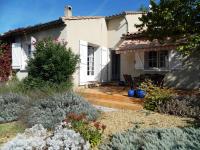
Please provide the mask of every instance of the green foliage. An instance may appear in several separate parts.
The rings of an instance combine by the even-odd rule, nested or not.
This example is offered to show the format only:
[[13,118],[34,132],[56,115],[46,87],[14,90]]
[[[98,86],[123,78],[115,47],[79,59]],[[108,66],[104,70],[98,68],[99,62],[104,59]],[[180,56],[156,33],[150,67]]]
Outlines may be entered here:
[[18,88],[19,88],[26,93],[30,91],[38,90],[47,91],[45,92],[52,91],[59,92],[66,91],[70,89],[71,89],[71,88],[73,84],[71,80],[66,81],[59,84],[54,83],[49,81],[45,81],[39,78],[34,78],[30,76],[29,77],[24,79],[23,82],[24,83],[19,84]]
[[120,134],[113,135],[109,142],[102,144],[99,149],[102,150],[142,150],[186,150],[190,149],[195,150],[199,150],[200,148],[200,130],[198,127],[197,129],[193,128],[187,128],[179,129],[181,128],[161,129],[149,129],[143,130],[135,129],[135,128],[122,133],[118,133]]
[[79,56],[73,53],[71,49],[67,49],[65,43],[54,42],[53,40],[49,38],[50,39],[45,39],[41,41],[37,42],[35,48],[36,48],[36,52],[34,53],[34,57],[29,59],[28,66],[28,71],[29,75],[27,79],[24,80],[25,85],[31,88],[35,87],[36,88],[47,85],[52,86],[59,85],[64,83],[71,82],[72,75],[75,71],[79,60]]
[[144,102],[144,108],[148,110],[152,110],[151,111],[157,110],[157,106],[161,103],[162,103],[171,99],[172,95],[172,91],[170,89],[164,88],[159,87],[152,84],[152,81],[148,80],[147,81],[142,83],[140,87],[141,89],[145,90],[147,94],[146,95]]
[[194,57],[195,55],[198,59],[200,55],[198,50],[200,50],[200,34],[198,35],[194,35],[190,37],[187,39],[188,43],[180,46],[179,45],[178,49],[181,53],[185,55],[189,55]]
[[84,139],[89,142],[92,148],[93,148],[99,145],[102,139],[102,135],[106,127],[106,126],[101,124],[98,122],[91,122],[86,118],[84,114],[78,115],[72,113],[68,115],[68,116],[64,121],[65,124],[63,125],[66,127],[71,128],[77,132],[79,132]]
[[28,125],[32,126],[36,124],[41,124],[46,128],[53,128],[56,124],[61,122],[66,116],[67,114],[72,113],[80,114],[82,113],[86,114],[87,118],[91,120],[93,120],[97,118],[99,114],[99,112],[92,106],[81,97],[72,92],[68,92],[67,94],[62,94],[64,95],[59,94],[42,99],[36,100],[35,100],[30,108],[26,110],[26,115],[27,113],[26,119],[25,119]]
[[0,123],[2,122],[6,122],[13,121],[19,119],[21,113],[25,110],[26,106],[29,102],[27,97],[24,97],[20,95],[11,93],[9,94],[0,95]]
[[[143,34],[147,36],[151,39],[157,39],[161,41],[165,40],[169,37],[175,41],[179,41],[181,39],[185,39],[186,44],[184,44],[179,48],[178,49],[185,54],[189,54],[194,51],[198,51],[199,53],[199,45],[200,23],[200,1],[198,0],[160,0],[158,3],[154,0],[150,0],[151,7],[150,11],[145,14],[140,18],[141,24],[136,25],[137,28],[141,31],[143,31]],[[198,43],[195,42],[194,39],[198,39]]]

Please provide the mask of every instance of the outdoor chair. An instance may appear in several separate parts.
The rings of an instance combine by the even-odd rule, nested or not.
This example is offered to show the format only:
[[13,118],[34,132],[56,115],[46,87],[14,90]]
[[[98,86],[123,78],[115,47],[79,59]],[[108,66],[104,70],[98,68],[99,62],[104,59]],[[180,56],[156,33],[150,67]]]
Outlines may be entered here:
[[136,77],[133,78],[134,82],[134,88],[136,88],[140,86],[140,84],[142,81],[140,76]]
[[125,80],[125,84],[131,87],[132,89],[133,87],[133,80],[131,75],[124,74],[123,76]]
[[164,83],[164,78],[165,76],[161,74],[154,74],[154,83],[159,86],[162,87]]
[[164,79],[164,75],[160,74],[147,74],[143,75],[140,76],[143,76],[140,78],[144,78],[143,77],[144,75],[145,81],[146,80],[150,79],[153,83],[154,84],[161,87],[163,86]]

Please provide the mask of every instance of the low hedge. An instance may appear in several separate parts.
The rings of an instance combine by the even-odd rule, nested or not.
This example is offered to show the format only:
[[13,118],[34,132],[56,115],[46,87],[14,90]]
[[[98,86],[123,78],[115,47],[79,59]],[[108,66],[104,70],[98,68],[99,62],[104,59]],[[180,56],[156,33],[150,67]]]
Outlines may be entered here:
[[65,94],[58,94],[42,99],[31,99],[18,94],[9,93],[9,94],[0,95],[0,123],[2,123],[19,120],[20,119],[30,126],[30,127],[36,124],[41,124],[46,128],[53,128],[56,124],[61,122],[69,113],[82,114],[84,113],[89,120],[94,120],[98,117],[99,113],[99,111],[81,97],[73,92],[69,92]]
[[134,128],[126,132],[114,135],[112,137],[109,142],[102,144],[99,149],[102,150],[186,150],[190,149],[195,150],[199,150],[200,148],[200,129],[190,128],[186,128],[182,129],[178,128],[164,129],[153,129],[139,130]]
[[161,101],[163,102],[158,103],[157,107],[157,111],[162,113],[166,113],[168,114],[181,116],[186,117],[191,117],[200,120],[200,97],[198,96],[193,95],[189,96],[173,96],[170,100],[166,101]]

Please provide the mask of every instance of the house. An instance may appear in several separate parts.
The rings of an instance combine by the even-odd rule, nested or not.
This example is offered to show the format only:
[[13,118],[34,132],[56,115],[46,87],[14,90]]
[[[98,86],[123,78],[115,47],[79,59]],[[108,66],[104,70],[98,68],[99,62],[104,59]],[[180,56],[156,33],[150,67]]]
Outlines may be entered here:
[[8,41],[12,44],[12,69],[17,71],[17,76],[21,79],[28,75],[26,69],[28,59],[32,54],[34,50],[34,46],[33,43],[47,37],[51,37],[54,39],[63,40],[68,42],[67,46],[72,48],[75,53],[80,55],[80,59],[81,59],[79,67],[74,75],[74,83],[76,86],[89,84],[92,82],[104,82],[124,80],[123,74],[129,74],[135,77],[145,73],[152,74],[167,74],[166,81],[168,85],[180,88],[188,86],[188,88],[199,88],[199,82],[194,82],[193,79],[200,81],[197,74],[194,78],[190,78],[180,83],[173,72],[179,72],[183,68],[181,57],[175,50],[176,44],[168,42],[161,44],[157,41],[150,41],[138,33],[138,32],[134,25],[139,23],[139,18],[144,13],[140,12],[127,11],[115,15],[109,16],[72,16],[72,6],[65,6],[65,15],[57,20],[46,23],[10,31],[3,34],[0,38],[1,39]]

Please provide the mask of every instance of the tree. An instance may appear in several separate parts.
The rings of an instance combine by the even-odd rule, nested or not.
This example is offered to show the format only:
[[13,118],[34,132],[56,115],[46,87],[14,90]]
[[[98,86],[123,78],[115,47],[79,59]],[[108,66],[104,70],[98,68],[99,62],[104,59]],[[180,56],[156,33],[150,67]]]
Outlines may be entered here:
[[200,1],[198,0],[160,0],[160,2],[155,2],[155,0],[150,0],[151,7],[150,11],[145,14],[143,14],[141,18],[138,19],[143,23],[136,25],[136,26],[143,34],[151,39],[157,39],[161,41],[163,41],[167,38],[169,38],[175,41],[177,41],[181,39],[185,39],[184,44],[183,44],[178,47],[178,50],[187,55],[195,54],[199,54],[200,50]]
[[49,38],[50,39],[45,39],[41,41],[37,42],[35,46],[36,50],[34,54],[34,57],[29,59],[28,66],[28,77],[29,78],[25,79],[25,83],[30,84],[36,84],[37,87],[38,81],[40,86],[43,86],[40,84],[45,83],[47,83],[51,85],[58,85],[66,82],[70,82],[71,77],[72,75],[76,70],[77,65],[79,60],[79,56],[73,53],[71,49],[70,48],[68,49],[66,48],[66,44],[62,43],[56,42]]

